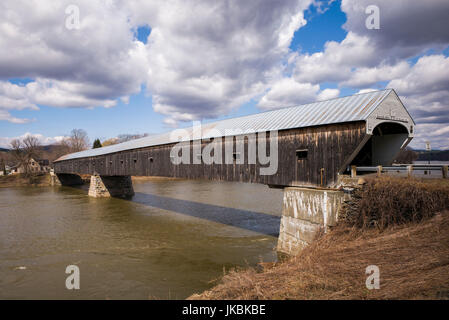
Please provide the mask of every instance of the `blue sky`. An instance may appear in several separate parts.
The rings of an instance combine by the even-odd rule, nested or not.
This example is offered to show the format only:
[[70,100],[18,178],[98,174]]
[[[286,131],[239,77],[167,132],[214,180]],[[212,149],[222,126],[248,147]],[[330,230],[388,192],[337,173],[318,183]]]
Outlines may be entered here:
[[[117,136],[122,133],[157,133],[171,130],[171,128],[164,124],[162,115],[153,111],[151,97],[142,90],[142,92],[132,96],[128,104],[119,101],[117,106],[110,108],[95,108],[91,109],[79,108],[68,108],[60,109],[39,105],[40,110],[37,112],[33,110],[24,110],[11,112],[14,116],[34,119],[30,123],[19,125],[11,123],[1,123],[0,136],[18,136],[26,132],[42,132],[49,136],[60,136],[68,134],[72,128],[81,128],[87,131],[92,140],[96,138],[104,139]],[[306,26],[295,33],[290,46],[291,50],[312,53],[322,51],[326,41],[332,40],[337,41],[343,40],[347,32],[341,27],[346,20],[345,15],[340,9],[339,1],[333,3],[327,11],[322,14],[318,13],[316,8],[312,4],[305,13],[305,18],[308,22]],[[217,118],[213,118],[213,120],[246,115],[260,112],[255,101],[248,101],[235,111]],[[135,33],[135,38],[146,44],[151,31],[150,26],[140,26]],[[34,80],[18,78],[8,80],[16,84],[25,84]],[[329,84],[324,84],[325,87],[336,87]],[[354,93],[348,90],[346,95]]]
[[[29,30],[17,21],[6,21],[19,30],[32,33],[37,40],[14,38],[0,27],[0,36],[12,42],[11,49],[26,54],[18,54],[16,60],[0,56],[0,145],[5,146],[11,138],[28,134],[39,134],[52,143],[55,137],[67,135],[74,127],[86,130],[92,142],[96,137],[103,140],[125,133],[158,133],[177,127],[191,125],[191,119],[214,120],[245,115],[280,107],[353,94],[361,90],[378,89],[393,85],[425,133],[415,139],[417,148],[426,139],[435,139],[435,145],[443,149],[449,146],[448,119],[440,116],[446,111],[449,93],[445,79],[447,72],[431,79],[420,66],[426,63],[438,69],[440,64],[446,64],[449,51],[447,37],[429,29],[413,46],[407,44],[406,31],[401,34],[400,24],[394,25],[388,21],[403,21],[404,29],[410,22],[399,7],[392,6],[381,16],[382,28],[376,31],[367,30],[358,19],[365,12],[356,12],[356,1],[321,1],[319,7],[305,0],[290,0],[271,9],[257,4],[245,4],[254,8],[232,12],[221,12],[225,7],[217,6],[211,11],[207,2],[199,4],[210,14],[199,19],[182,13],[190,10],[190,2],[172,3],[178,11],[159,3],[153,8],[136,1],[135,5],[117,10],[84,1],[76,1],[86,14],[102,17],[92,29],[81,28],[61,37],[60,26],[54,26],[55,35],[43,34],[36,24],[42,17],[26,16],[20,17],[31,21]],[[281,19],[297,22],[286,45],[275,42]],[[412,17],[415,11],[420,12],[441,29],[439,7],[423,9],[418,3],[408,8]],[[435,90],[419,96],[415,93],[421,89],[410,89],[416,78],[423,79],[422,90]],[[221,17],[236,17],[247,12],[249,18],[220,24]],[[252,40],[237,46],[232,41],[246,38]],[[23,13],[26,8],[17,7],[11,0],[11,9]],[[302,11],[306,24],[301,26],[301,16],[294,16]],[[388,1],[377,0],[382,11]],[[257,15],[249,14],[255,10],[266,10]],[[363,53],[356,56],[350,55],[358,50]],[[362,79],[366,73],[371,79]],[[332,40],[333,46],[325,47]],[[442,6],[439,0],[431,0]]]

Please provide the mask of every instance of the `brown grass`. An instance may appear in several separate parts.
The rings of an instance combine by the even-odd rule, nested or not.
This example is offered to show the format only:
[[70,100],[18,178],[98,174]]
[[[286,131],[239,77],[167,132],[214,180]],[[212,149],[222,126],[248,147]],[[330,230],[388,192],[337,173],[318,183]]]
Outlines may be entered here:
[[[424,181],[386,178],[368,183],[366,191],[360,191],[361,217],[352,216],[307,247],[297,256],[275,264],[263,264],[262,267],[229,271],[218,284],[210,290],[198,295],[193,295],[189,299],[436,299],[449,299],[449,209],[437,214],[439,208],[447,208],[449,191],[447,181]],[[367,276],[365,272],[368,265],[377,265],[380,270],[380,290],[367,290],[365,283]],[[373,190],[380,194],[372,195]]]
[[[189,299],[422,299],[449,298],[449,210],[425,222],[393,227],[381,232],[375,229],[362,231],[339,227],[306,248],[299,255],[260,272],[253,268],[228,273],[217,286],[199,295],[193,295]],[[366,279],[365,270],[368,265],[377,265],[380,269],[380,290],[367,290],[365,283]]]
[[383,177],[378,179],[368,180],[367,184],[361,189],[356,191],[353,196],[353,200],[344,207],[339,219],[341,223],[359,228],[367,228],[376,227],[382,230],[387,227],[393,225],[397,225],[412,222],[419,222],[431,217],[437,212],[444,210],[449,209],[449,183],[443,179],[433,180],[425,180]]
[[29,175],[21,174],[11,174],[13,175],[0,176],[0,187],[11,187],[34,186],[51,186],[50,175],[48,174],[27,174]]

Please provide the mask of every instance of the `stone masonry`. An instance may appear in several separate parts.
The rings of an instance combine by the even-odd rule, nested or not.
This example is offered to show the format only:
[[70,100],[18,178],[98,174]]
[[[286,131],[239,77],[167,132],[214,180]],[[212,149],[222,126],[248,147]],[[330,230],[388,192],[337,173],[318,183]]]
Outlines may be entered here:
[[133,196],[134,194],[131,177],[129,176],[108,176],[92,175],[91,177],[89,190],[88,194],[89,196],[98,198],[103,197],[113,197],[128,198]]

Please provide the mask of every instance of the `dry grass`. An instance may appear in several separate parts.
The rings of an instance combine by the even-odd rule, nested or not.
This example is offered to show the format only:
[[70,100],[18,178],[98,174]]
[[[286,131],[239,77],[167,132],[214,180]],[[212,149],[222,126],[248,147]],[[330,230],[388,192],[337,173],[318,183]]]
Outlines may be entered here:
[[[198,295],[193,295],[189,299],[430,299],[449,298],[449,209],[436,214],[442,207],[448,208],[449,183],[445,181],[424,181],[388,178],[370,182],[367,186],[367,190],[381,192],[377,195],[363,191],[358,202],[370,207],[362,211],[362,218],[353,217],[338,226],[303,250],[299,255],[288,260],[274,265],[263,265],[262,270],[251,268],[244,270],[234,270],[225,275],[219,284],[210,290]],[[380,290],[367,290],[365,283],[367,276],[364,271],[368,265],[377,265],[380,269]],[[373,220],[376,223],[365,223]]]
[[[363,231],[339,227],[323,237],[305,249],[296,257],[259,272],[252,268],[244,271],[232,271],[224,276],[220,284],[200,295],[193,295],[190,299],[421,299],[449,298],[449,212],[447,211],[419,224],[415,223],[387,229],[382,232],[375,229]],[[365,283],[366,279],[365,270],[368,265],[377,265],[380,269],[380,290],[367,290]]]
[[51,186],[50,175],[48,174],[31,174],[27,175],[23,174],[12,174],[14,175],[0,176],[0,187],[11,187],[34,186]]
[[402,224],[412,222],[419,222],[431,217],[437,212],[444,210],[449,209],[449,183],[443,179],[433,180],[424,180],[384,177],[379,179],[369,180],[362,189],[356,191],[353,196],[353,200],[344,207],[339,219],[343,223],[349,226],[354,226],[358,228],[370,228],[375,227],[381,230],[389,226]]

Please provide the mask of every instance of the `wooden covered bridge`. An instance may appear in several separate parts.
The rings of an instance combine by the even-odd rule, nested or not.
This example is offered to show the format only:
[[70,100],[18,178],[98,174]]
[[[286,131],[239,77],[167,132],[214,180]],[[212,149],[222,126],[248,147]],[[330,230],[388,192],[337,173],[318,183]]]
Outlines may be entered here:
[[[203,125],[200,134],[196,138],[191,128],[185,130],[188,135],[181,137],[175,132],[165,133],[110,146],[66,155],[58,159],[54,165],[55,174],[87,174],[112,177],[127,176],[157,176],[193,179],[204,179],[258,183],[282,187],[290,186],[335,187],[338,175],[348,172],[351,165],[364,166],[389,165],[400,150],[406,146],[412,138],[415,124],[393,89],[361,94],[230,119]],[[277,139],[277,149],[270,159],[277,162],[275,170],[269,174],[261,174],[261,168],[269,166],[260,162],[259,158],[251,162],[251,152],[258,155],[261,139],[267,142],[266,153],[270,154],[270,145]],[[171,150],[181,140],[184,145],[189,144],[189,160],[179,164],[173,162]],[[207,145],[219,139],[222,143],[218,146],[223,150],[212,150],[222,159],[209,163],[201,160]],[[226,159],[226,150],[232,150],[232,160]],[[243,148],[238,148],[238,141],[242,142]],[[259,134],[267,132],[266,139]],[[251,144],[251,138],[258,143]],[[199,147],[195,149],[195,141]]]
[[338,216],[338,211],[348,194],[336,189],[340,175],[350,174],[351,166],[367,166],[390,165],[399,151],[407,146],[413,137],[415,124],[394,90],[388,89],[271,111],[210,123],[202,126],[179,130],[109,146],[66,155],[54,162],[54,182],[65,185],[76,184],[81,180],[78,174],[91,174],[89,195],[95,197],[106,197],[110,196],[127,197],[134,194],[130,176],[154,176],[258,183],[284,188],[283,209],[278,244],[278,251],[294,255],[311,241],[317,232],[335,224]]

